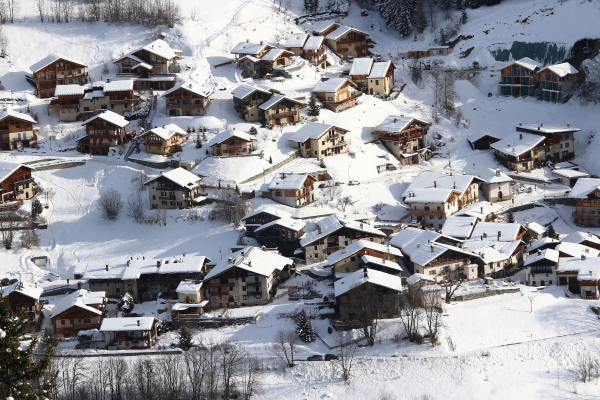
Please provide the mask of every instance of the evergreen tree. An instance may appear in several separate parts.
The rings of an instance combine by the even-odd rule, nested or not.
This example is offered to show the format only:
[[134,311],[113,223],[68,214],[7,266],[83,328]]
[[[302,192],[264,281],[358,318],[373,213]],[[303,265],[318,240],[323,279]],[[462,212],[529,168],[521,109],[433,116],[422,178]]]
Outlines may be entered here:
[[196,136],[195,142],[195,146],[198,150],[199,149],[201,148],[203,143],[202,142],[200,138],[200,136],[198,133]]
[[273,163],[272,158],[272,156],[270,156],[269,159],[269,163],[272,164]]
[[296,330],[300,338],[305,342],[313,342],[316,338],[316,334],[311,322],[304,310],[302,310],[299,317]]
[[549,225],[547,232],[547,237],[553,239],[559,239],[559,235],[558,234],[555,230],[552,224]]
[[303,0],[303,6],[305,11],[308,12],[312,12],[312,1],[310,0]]
[[31,213],[32,219],[34,219],[38,216],[42,214],[44,208],[43,207],[40,201],[37,198],[33,200],[31,204]]
[[461,16],[460,19],[462,24],[466,24],[466,23],[468,20],[468,15],[465,8],[463,7],[461,12]]
[[508,223],[515,223],[515,219],[514,215],[512,211],[509,211],[507,214],[507,219]]
[[446,45],[447,41],[447,36],[445,32],[444,28],[440,28],[440,42],[442,45]]
[[251,126],[250,130],[249,128],[249,133],[252,135],[257,135],[257,130],[255,126]]
[[192,344],[192,337],[193,339],[192,331],[184,325],[182,325],[179,330],[179,335],[180,335],[179,339],[180,341],[179,343],[181,348],[185,351],[189,350],[191,348]]
[[208,141],[206,133],[206,128],[203,128],[202,133],[201,139],[202,137],[202,143],[206,143]]
[[53,342],[47,342],[35,358],[33,352],[39,342],[35,336],[28,346],[23,346],[18,337],[28,334],[29,324],[26,315],[14,312],[7,298],[0,296],[0,398],[5,399],[11,397],[15,400],[51,398],[51,389],[55,386],[56,374],[47,374],[51,361],[51,357],[54,351],[54,346]]
[[327,168],[325,162],[324,158],[322,158],[319,160],[319,164],[320,168],[326,169]]
[[308,109],[307,114],[312,117],[318,117],[320,114],[320,107],[317,103],[316,95],[312,92],[308,103]]
[[188,125],[187,132],[189,135],[192,131],[190,127]]

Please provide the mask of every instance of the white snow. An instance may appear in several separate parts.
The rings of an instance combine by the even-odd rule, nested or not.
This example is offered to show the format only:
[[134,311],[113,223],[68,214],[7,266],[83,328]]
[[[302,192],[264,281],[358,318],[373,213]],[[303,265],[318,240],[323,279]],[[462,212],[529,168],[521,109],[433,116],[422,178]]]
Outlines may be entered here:
[[90,118],[82,123],[83,126],[98,118],[117,126],[123,128],[129,124],[129,121],[122,116],[114,112],[107,110]]
[[367,282],[386,288],[397,291],[401,291],[402,289],[401,278],[397,276],[388,274],[386,273],[368,268],[362,269],[349,274],[334,283],[335,296],[338,297],[352,289],[358,287]]
[[119,317],[115,318],[104,318],[101,325],[99,329],[100,332],[112,332],[135,331],[150,331],[156,319],[153,317]]

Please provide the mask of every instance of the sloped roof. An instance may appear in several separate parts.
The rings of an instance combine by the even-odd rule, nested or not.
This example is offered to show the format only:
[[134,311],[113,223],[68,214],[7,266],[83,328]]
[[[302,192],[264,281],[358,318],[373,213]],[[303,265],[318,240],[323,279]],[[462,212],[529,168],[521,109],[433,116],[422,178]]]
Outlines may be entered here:
[[294,263],[292,259],[284,257],[279,254],[261,249],[257,247],[249,246],[220,261],[206,276],[204,280],[206,281],[215,277],[223,273],[232,268],[240,268],[262,276],[270,276],[276,270],[281,270],[288,265],[293,265]]
[[409,256],[411,261],[414,263],[424,266],[435,259],[447,252],[450,251],[458,252],[471,257],[479,257],[475,254],[458,247],[436,242],[428,243],[414,243],[417,241],[413,241],[409,245],[402,248],[402,251]]
[[313,90],[315,92],[335,92],[348,82],[350,84],[355,87],[357,87],[356,84],[347,78],[330,78],[324,81],[322,80],[317,83]]
[[292,135],[289,140],[295,142],[300,142],[302,143],[310,139],[319,139],[325,134],[333,128],[347,132],[348,130],[329,124],[318,123],[314,122],[309,122]]
[[163,97],[165,97],[169,94],[174,92],[180,89],[191,92],[206,98],[213,94],[214,91],[208,88],[191,81],[184,81],[179,83],[172,88],[168,90],[163,93]]
[[149,52],[157,55],[168,60],[175,58],[177,55],[176,50],[171,48],[163,39],[158,39],[142,47],[145,50]]
[[492,148],[506,154],[514,156],[518,156],[530,150],[539,145],[546,140],[546,136],[537,135],[524,132],[515,132],[508,135],[498,142],[491,144],[491,148]]
[[562,125],[542,124],[521,124],[515,127],[518,129],[524,129],[534,131],[539,134],[540,133],[557,133],[572,132],[576,132],[581,131],[581,129],[569,126]]
[[49,65],[61,59],[80,65],[87,67],[87,65],[77,60],[57,54],[51,54],[34,64],[30,66],[30,70],[35,73]]
[[585,178],[589,177],[589,174],[579,171],[572,169],[556,169],[552,171],[553,175],[554,175],[567,178]]
[[[425,197],[435,197],[438,201],[446,192],[437,189],[450,189],[455,190],[461,193],[460,197],[463,196],[474,180],[480,182],[484,180],[476,176],[470,175],[451,175],[434,172],[420,172],[415,178],[404,192],[402,196],[404,198],[408,198],[410,192],[421,195]],[[432,191],[431,195],[427,195],[427,191]],[[436,196],[433,196],[433,192],[437,192]],[[404,200],[406,203],[407,199]]]
[[145,182],[146,185],[161,177],[167,178],[169,180],[184,188],[193,189],[199,186],[198,182],[202,179],[193,173],[183,168],[179,167],[166,172],[165,172],[160,175]]
[[359,75],[369,75],[374,62],[373,58],[369,57],[362,57],[360,58],[355,58],[353,61],[352,66],[349,73],[350,76]]
[[354,272],[335,282],[334,285],[334,291],[336,297],[340,296],[354,288],[362,285],[367,282],[396,291],[402,291],[402,286],[400,277],[372,269],[366,267],[366,272],[362,269]]
[[527,229],[532,231],[538,234],[542,234],[546,232],[547,230],[548,229],[544,227],[536,222],[529,222],[526,226]]
[[211,146],[222,143],[227,140],[233,137],[248,141],[255,141],[256,139],[248,134],[242,131],[233,129],[228,129],[216,135],[211,142]]
[[259,232],[272,226],[281,226],[291,230],[297,232],[301,230],[306,226],[306,222],[302,220],[294,219],[290,217],[284,217],[264,224],[257,228],[254,232]]
[[524,265],[527,266],[533,263],[544,260],[556,263],[560,262],[559,261],[559,252],[554,249],[544,249],[544,250],[536,252],[530,254],[525,261]]
[[320,33],[335,25],[340,26],[337,22],[329,20],[326,20],[319,23],[314,27],[313,31],[317,33]]
[[0,121],[1,121],[8,117],[24,120],[24,121],[34,123],[32,124],[37,124],[37,122],[34,118],[27,114],[22,113],[12,110],[9,110],[5,111],[1,111],[0,114]]
[[303,47],[307,40],[309,36],[307,33],[291,33],[286,35],[286,41],[285,46],[286,48],[290,48]]
[[109,82],[103,84],[103,90],[105,93],[123,91],[132,91],[134,84],[134,80],[131,79],[127,80],[112,80]]
[[176,289],[177,294],[178,293],[189,294],[197,294],[201,289],[203,285],[203,281],[189,280],[183,280],[185,281],[181,281]]
[[0,183],[2,182],[18,169],[21,167],[25,167],[30,169],[31,171],[31,167],[21,164],[3,161],[0,161]]
[[231,94],[236,98],[242,99],[255,92],[255,91],[259,91],[268,94],[272,94],[268,87],[261,85],[256,85],[242,84],[232,90]]
[[407,282],[409,285],[413,285],[422,280],[430,282],[435,282],[435,279],[432,277],[427,275],[416,273],[407,278]]
[[307,39],[307,40],[303,48],[306,50],[316,50],[320,49],[323,44],[325,37],[321,36],[312,36]]
[[557,272],[577,272],[578,276],[577,277],[578,281],[594,281],[596,282],[600,280],[600,258],[596,257],[588,257],[584,258],[578,257],[569,258],[563,257],[565,258],[560,258]]
[[151,129],[142,134],[141,137],[145,137],[152,133],[158,136],[164,140],[168,140],[176,134],[180,134],[184,136],[188,136],[187,132],[175,124],[168,124],[163,127],[159,127]]
[[82,85],[71,84],[69,85],[57,85],[55,88],[55,96],[60,96],[79,95],[83,95],[86,89],[86,86]]
[[308,174],[289,174],[283,173],[281,174],[276,174],[271,181],[269,185],[269,190],[300,190],[308,176]]
[[363,255],[362,254],[361,259],[365,265],[369,264],[373,264],[392,269],[399,271],[403,271],[402,267],[397,263],[392,261],[373,256],[367,255]]
[[477,218],[469,216],[460,216],[452,215],[447,217],[444,224],[442,228],[442,233],[446,235],[461,239],[465,239],[470,237],[477,222]]
[[301,101],[291,98],[285,95],[273,95],[270,99],[261,104],[259,107],[262,110],[267,110],[277,104],[284,99],[298,104],[300,105],[304,105],[305,103]]
[[511,182],[514,180],[504,173],[499,170],[495,170],[491,168],[484,168],[477,174],[488,183],[496,183]]
[[21,294],[36,300],[40,300],[39,299],[44,289],[40,287],[29,286],[25,286],[19,287],[20,283],[18,281],[2,289],[1,288],[2,297],[6,297],[14,292]]
[[543,238],[538,240],[530,244],[528,249],[530,253],[531,252],[534,251],[541,247],[548,246],[554,246],[555,249],[557,245],[561,243],[561,241],[560,240],[547,237]]
[[380,253],[389,254],[396,257],[402,257],[402,252],[398,249],[392,246],[388,246],[366,240],[359,240],[345,247],[345,248],[327,256],[328,264],[332,265],[337,263],[349,257],[366,248],[373,250]]
[[[501,241],[511,241],[516,240],[520,232],[524,228],[521,224],[515,223],[482,222],[479,222],[475,227],[470,238],[479,238],[485,236],[490,239],[497,239]],[[498,233],[501,232],[500,238],[498,238]]]
[[579,178],[574,186],[571,191],[568,197],[573,198],[586,199],[589,194],[600,187],[600,178]]
[[577,69],[567,62],[562,63],[548,66],[540,70],[538,73],[539,74],[545,71],[545,70],[549,70],[560,77],[563,77],[570,74],[576,74],[579,72]]
[[471,216],[476,217],[480,220],[484,220],[487,216],[500,210],[504,207],[498,203],[494,203],[479,201],[481,202],[474,203],[470,205],[465,207],[456,213],[455,215],[462,216]]
[[459,192],[452,189],[441,188],[415,188],[409,193],[409,197],[404,198],[404,202],[409,204],[412,203],[444,203],[450,197],[453,192]]
[[588,247],[581,244],[568,242],[564,242],[557,245],[554,249],[558,251],[572,257],[580,257],[584,255],[588,257],[596,257],[600,254],[600,250]]
[[368,37],[369,35],[368,33],[364,32],[352,27],[342,25],[335,30],[327,35],[326,38],[332,40],[336,40],[350,32],[353,31],[361,33]]
[[274,61],[278,58],[283,55],[292,56],[295,54],[291,52],[283,49],[270,49],[266,54],[261,57],[261,60],[270,61]]
[[376,62],[374,63],[369,76],[367,77],[372,79],[383,78],[386,76],[387,72],[392,65],[393,65],[391,61],[384,61],[380,62]]
[[526,57],[524,57],[507,65],[507,67],[514,65],[518,65],[529,70],[533,71],[537,68],[541,68],[541,65],[534,60],[530,58]]
[[268,46],[273,47],[265,43],[261,44],[261,43],[240,42],[229,52],[233,54],[254,55],[258,54],[262,51]]
[[600,239],[596,236],[588,232],[586,232],[576,231],[572,233],[561,239],[564,242],[577,243],[581,243],[585,241],[589,241],[598,244],[600,244]]
[[389,242],[391,245],[402,249],[413,241],[418,240],[422,244],[426,243],[430,240],[434,241],[442,235],[434,231],[429,231],[411,227],[407,227],[407,228],[401,231],[392,237]]
[[50,318],[54,318],[64,312],[72,308],[73,307],[77,307],[92,313],[99,315],[103,314],[101,311],[89,306],[84,303],[84,298],[88,296],[88,290],[80,289],[64,297],[57,302],[54,306],[51,313]]
[[281,218],[291,218],[292,214],[284,210],[279,209],[271,206],[264,206],[248,214],[241,219],[243,221],[250,218],[260,214],[264,213]]
[[[415,119],[415,118],[407,116],[389,115],[378,125],[378,129],[385,132],[398,133],[407,128]],[[416,120],[422,122],[426,123],[421,120]]]
[[506,241],[497,241],[493,239],[483,239],[477,238],[475,239],[466,240],[463,244],[463,250],[469,251],[478,255],[483,262],[487,264],[508,260],[522,243],[522,240]]
[[491,132],[485,131],[479,131],[472,134],[466,139],[471,143],[473,143],[484,137],[488,136],[496,139],[500,140],[503,138],[499,135]]
[[370,224],[345,219],[336,214],[334,214],[317,221],[318,229],[304,235],[300,241],[300,245],[304,247],[331,234],[345,227],[352,230],[366,233],[373,236],[386,237],[387,235],[383,232]]
[[107,110],[90,118],[82,123],[82,125],[86,125],[90,122],[94,120],[99,118],[119,127],[123,128],[129,124],[129,121],[122,116],[114,112]]
[[150,331],[153,325],[157,319],[154,317],[117,317],[115,318],[104,318],[100,327],[99,331],[104,332],[111,332],[134,331]]

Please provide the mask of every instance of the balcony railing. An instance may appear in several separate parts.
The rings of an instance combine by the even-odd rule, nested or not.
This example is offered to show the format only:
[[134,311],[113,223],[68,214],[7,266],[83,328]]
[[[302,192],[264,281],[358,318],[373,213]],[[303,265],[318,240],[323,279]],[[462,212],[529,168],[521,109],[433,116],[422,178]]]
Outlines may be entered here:
[[440,216],[446,216],[445,211],[441,210],[410,210],[410,214],[412,215],[423,216],[431,215]]
[[600,214],[587,213],[583,213],[573,212],[572,215],[575,218],[600,218]]

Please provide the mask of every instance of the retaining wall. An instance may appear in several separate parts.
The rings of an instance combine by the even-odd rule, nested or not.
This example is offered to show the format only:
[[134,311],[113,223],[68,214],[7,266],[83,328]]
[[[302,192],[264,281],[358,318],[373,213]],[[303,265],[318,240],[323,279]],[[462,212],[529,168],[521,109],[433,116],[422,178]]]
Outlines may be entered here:
[[468,301],[483,298],[499,295],[507,293],[516,293],[520,292],[520,288],[511,288],[509,289],[505,289],[493,290],[493,289],[482,292],[473,293],[465,295],[457,296],[453,297],[453,301]]
[[282,161],[270,167],[263,172],[258,174],[243,181],[239,184],[243,184],[251,182],[261,178],[273,172],[297,158],[300,157],[300,151],[297,151],[292,154]]

